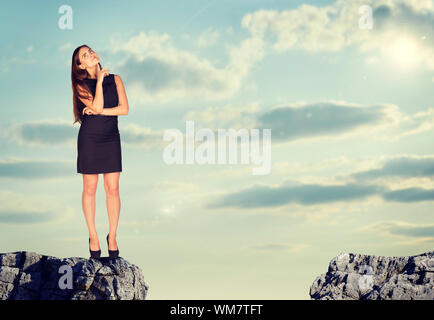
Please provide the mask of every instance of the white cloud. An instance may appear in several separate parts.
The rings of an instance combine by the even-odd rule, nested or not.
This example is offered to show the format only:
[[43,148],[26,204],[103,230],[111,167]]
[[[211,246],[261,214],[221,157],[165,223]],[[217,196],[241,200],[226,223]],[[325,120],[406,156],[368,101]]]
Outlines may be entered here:
[[[388,63],[395,67],[405,68],[425,66],[434,70],[434,42],[430,37],[434,20],[434,10],[430,1],[418,1],[360,0],[348,1],[338,0],[330,5],[318,7],[304,4],[295,9],[279,11],[273,10],[260,10],[244,15],[241,21],[241,26],[249,31],[250,36],[236,45],[225,44],[229,61],[225,67],[219,68],[211,61],[185,50],[177,48],[173,45],[169,34],[153,31],[140,33],[126,39],[121,36],[111,38],[111,46],[114,53],[125,53],[125,58],[120,68],[128,82],[130,99],[134,104],[171,101],[185,97],[198,97],[202,99],[225,99],[230,97],[241,89],[244,81],[256,63],[265,57],[269,49],[279,52],[298,49],[314,52],[327,51],[336,51],[346,47],[355,46],[364,55],[367,63]],[[209,28],[199,36],[199,47],[215,44],[222,34],[232,32],[231,28],[220,30]],[[373,8],[374,26],[372,30],[359,28],[360,13],[358,8],[362,5],[369,5]]]
[[220,32],[217,30],[212,29],[214,28],[208,28],[200,34],[197,41],[197,45],[200,47],[205,47],[210,46],[216,44],[216,43],[220,37]]
[[238,85],[228,70],[215,68],[212,63],[187,51],[175,48],[171,43],[169,35],[151,31],[147,34],[143,32],[125,41],[120,40],[115,42],[114,52],[127,53],[127,58],[120,67],[121,71],[128,83],[129,100],[134,104],[154,102],[164,102],[192,95],[207,98],[220,98],[236,91]]
[[[355,45],[363,52],[374,54],[381,53],[382,61],[389,61],[391,55],[396,57],[395,65],[406,66],[410,61],[412,65],[422,64],[434,70],[434,44],[433,39],[427,39],[432,33],[432,26],[434,22],[434,12],[432,1],[421,1],[357,0],[351,1],[339,0],[327,6],[318,7],[304,4],[295,9],[282,11],[268,10],[260,10],[245,15],[242,20],[242,26],[248,29],[253,37],[266,39],[270,41],[274,50],[280,52],[295,49],[302,49],[313,52],[322,51],[335,51],[345,47]],[[374,29],[360,29],[358,25],[361,15],[358,8],[362,5],[370,5],[374,13]],[[407,52],[407,55],[396,55],[397,50]],[[410,53],[418,51],[417,56]],[[372,56],[368,61],[372,62],[374,58]]]
[[395,142],[405,137],[413,135],[432,130],[434,127],[434,108],[429,108],[425,111],[418,112],[412,115],[407,115],[401,114],[399,122],[399,126],[396,126],[391,130],[385,134],[377,137],[381,140],[389,142]]
[[233,32],[233,27],[229,26],[228,27],[220,29],[210,28],[208,28],[202,32],[200,34],[197,39],[196,45],[199,47],[206,47],[211,46],[216,44],[218,40],[226,35],[232,35],[234,31]]
[[166,102],[185,97],[193,96],[205,99],[221,99],[230,97],[241,88],[243,80],[256,61],[262,59],[264,55],[263,48],[264,44],[262,39],[250,38],[245,40],[238,46],[228,47],[229,63],[225,68],[218,68],[210,61],[187,51],[174,47],[168,34],[151,31],[147,33],[142,32],[125,40],[120,37],[111,38],[113,53],[124,53],[126,57],[119,67],[128,84],[129,99],[132,104],[155,102]]

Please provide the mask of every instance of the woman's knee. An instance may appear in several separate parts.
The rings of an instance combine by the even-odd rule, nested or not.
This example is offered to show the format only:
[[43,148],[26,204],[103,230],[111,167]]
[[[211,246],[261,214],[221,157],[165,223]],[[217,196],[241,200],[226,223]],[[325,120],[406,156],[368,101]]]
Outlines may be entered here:
[[94,196],[96,193],[97,189],[98,179],[92,178],[88,178],[83,180],[83,191],[86,195],[90,196]]
[[103,186],[105,186],[105,190],[107,195],[112,196],[118,196],[119,194],[119,185],[116,183],[107,183]]
[[91,196],[95,196],[97,188],[97,185],[89,184],[90,185],[86,185],[88,184],[84,185],[83,191],[86,195]]

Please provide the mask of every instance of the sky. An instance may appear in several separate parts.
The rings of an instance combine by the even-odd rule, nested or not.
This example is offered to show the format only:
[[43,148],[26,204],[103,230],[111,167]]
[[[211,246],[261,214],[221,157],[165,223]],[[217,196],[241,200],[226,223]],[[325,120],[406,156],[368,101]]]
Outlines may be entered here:
[[[329,261],[341,252],[391,256],[417,255],[434,249],[434,133],[434,0],[277,1],[255,0],[215,1],[75,1],[68,3],[61,1],[18,1],[1,3],[0,23],[3,42],[0,58],[0,85],[3,115],[0,119],[0,236],[1,252],[30,251],[57,257],[88,257],[88,232],[81,206],[82,176],[76,172],[78,123],[73,124],[71,80],[71,57],[75,48],[85,43],[98,53],[102,67],[122,77],[129,104],[129,114],[118,117],[122,149],[122,172],[119,180],[121,208],[117,237],[120,256],[141,268],[149,290],[147,299],[309,299],[309,289],[316,277],[327,271]],[[169,143],[162,138],[169,128],[185,134],[187,121],[194,121],[195,130],[240,129],[259,129],[260,135],[271,128],[270,169],[267,174],[253,174],[254,162],[168,164],[163,155]],[[96,225],[103,257],[107,250],[104,238],[109,229],[102,175],[100,175],[96,201]],[[59,9],[68,4],[69,12]]]

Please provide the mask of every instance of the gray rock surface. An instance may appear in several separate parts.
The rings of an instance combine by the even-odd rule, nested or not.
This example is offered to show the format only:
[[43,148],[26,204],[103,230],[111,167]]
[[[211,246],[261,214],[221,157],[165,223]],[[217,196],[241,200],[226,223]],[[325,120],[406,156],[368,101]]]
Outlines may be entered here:
[[65,258],[59,258],[39,254],[34,252],[19,251],[0,254],[0,299],[5,300],[145,300],[149,286],[145,284],[140,268],[120,257],[113,259],[103,257],[99,259],[88,259],[79,257]]
[[393,257],[346,253],[341,253],[329,263],[328,272],[317,277],[310,288],[310,299],[331,300],[434,300],[434,251],[413,256]]

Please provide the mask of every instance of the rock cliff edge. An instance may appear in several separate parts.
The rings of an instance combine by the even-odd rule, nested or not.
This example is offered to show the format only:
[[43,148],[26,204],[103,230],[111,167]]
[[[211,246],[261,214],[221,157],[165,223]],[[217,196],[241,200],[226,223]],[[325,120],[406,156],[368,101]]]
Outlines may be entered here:
[[328,268],[328,272],[317,277],[310,288],[310,299],[352,300],[434,300],[434,251],[422,254],[413,256],[391,257],[347,253],[343,253],[332,259]]
[[59,258],[26,251],[6,253],[0,253],[0,299],[5,300],[125,300],[144,300],[149,287],[145,283],[140,268],[120,257],[113,259],[103,257],[99,259],[88,259],[79,257],[65,258]]

